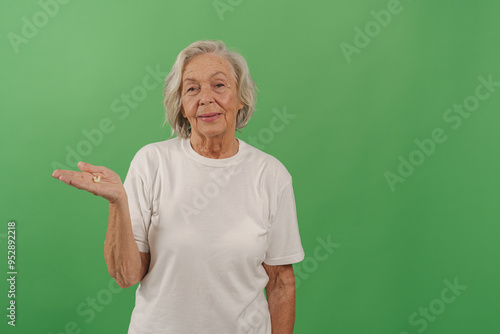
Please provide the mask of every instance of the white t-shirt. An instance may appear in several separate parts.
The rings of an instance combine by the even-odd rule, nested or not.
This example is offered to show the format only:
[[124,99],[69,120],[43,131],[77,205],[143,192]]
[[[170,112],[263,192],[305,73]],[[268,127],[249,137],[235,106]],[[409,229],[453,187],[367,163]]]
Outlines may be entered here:
[[146,145],[137,152],[132,161],[124,183],[128,197],[134,237],[140,251],[150,253],[151,260],[148,273],[141,281],[136,292],[136,303],[132,313],[129,334],[161,333],[178,334],[271,334],[270,316],[264,289],[269,279],[262,264],[277,265],[296,263],[304,259],[297,221],[291,176],[280,161],[239,139],[239,149],[236,155],[223,159],[207,158],[193,151],[189,139],[175,138]]

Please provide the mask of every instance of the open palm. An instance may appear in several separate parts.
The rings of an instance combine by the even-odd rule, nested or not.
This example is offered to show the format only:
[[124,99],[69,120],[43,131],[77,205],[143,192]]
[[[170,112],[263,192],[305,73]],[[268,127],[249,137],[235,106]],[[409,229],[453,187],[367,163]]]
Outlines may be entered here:
[[[119,175],[110,169],[103,166],[95,166],[91,164],[83,162],[79,162],[78,167],[82,172],[58,169],[53,172],[52,176],[67,184],[79,189],[85,190],[97,196],[103,197],[112,203],[123,197],[125,195],[125,191]],[[94,182],[94,177],[100,177],[99,182]]]

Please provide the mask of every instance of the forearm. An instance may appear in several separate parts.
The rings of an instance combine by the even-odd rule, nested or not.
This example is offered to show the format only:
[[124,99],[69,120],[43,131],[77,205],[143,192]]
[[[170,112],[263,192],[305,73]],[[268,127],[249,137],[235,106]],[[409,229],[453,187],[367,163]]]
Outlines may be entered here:
[[110,274],[116,281],[120,287],[125,288],[136,284],[141,279],[140,275],[141,269],[141,256],[133,235],[127,197],[125,194],[121,199],[109,204],[109,211],[108,224],[104,247],[104,257]]
[[266,289],[268,305],[270,311],[272,327],[272,334],[292,334],[295,320],[295,282],[292,284],[284,284],[275,286],[271,289]]

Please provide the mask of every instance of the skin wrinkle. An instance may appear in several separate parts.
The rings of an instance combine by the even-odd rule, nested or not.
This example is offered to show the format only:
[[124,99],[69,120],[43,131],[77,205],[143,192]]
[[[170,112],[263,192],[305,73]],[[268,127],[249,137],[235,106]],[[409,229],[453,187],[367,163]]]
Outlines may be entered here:
[[292,265],[279,265],[273,266],[262,263],[269,277],[269,281],[266,287],[266,293],[271,317],[272,333],[275,334],[292,334],[295,321],[295,279]]
[[[237,98],[237,85],[232,68],[228,61],[222,57],[211,53],[194,56],[184,68],[181,92],[182,105],[181,110],[183,117],[187,118],[191,126],[190,142],[193,149],[201,155],[210,158],[220,159],[233,156],[239,151],[238,142],[235,137],[236,119],[238,111],[244,107],[244,103]],[[211,122],[205,122],[198,117],[205,114],[214,112],[221,114],[218,119]]]

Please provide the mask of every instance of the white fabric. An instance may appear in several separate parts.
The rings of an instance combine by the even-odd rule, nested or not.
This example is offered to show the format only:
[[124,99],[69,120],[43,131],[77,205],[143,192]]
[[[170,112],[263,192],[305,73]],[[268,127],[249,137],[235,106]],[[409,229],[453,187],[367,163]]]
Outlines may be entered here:
[[212,334],[271,334],[270,316],[264,290],[269,279],[262,264],[277,265],[296,263],[305,259],[299,234],[291,176],[283,165],[275,158],[240,140],[238,153],[226,159],[211,159],[202,156],[192,149],[189,139],[175,138],[146,145],[137,152],[131,163],[124,184],[128,196],[134,237],[140,251],[151,253],[150,269],[137,288],[135,307],[132,312],[129,334],[155,333],[190,334],[199,333]]

